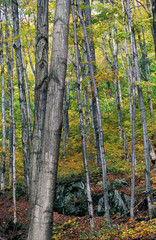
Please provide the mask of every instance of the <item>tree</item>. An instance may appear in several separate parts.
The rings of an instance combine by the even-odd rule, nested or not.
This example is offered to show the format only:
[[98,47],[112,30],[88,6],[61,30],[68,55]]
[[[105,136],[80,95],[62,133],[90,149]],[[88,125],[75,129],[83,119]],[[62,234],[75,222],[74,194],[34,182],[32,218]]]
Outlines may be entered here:
[[73,20],[74,34],[74,38],[75,56],[76,73],[77,81],[77,96],[79,112],[80,122],[81,137],[82,149],[84,165],[86,181],[87,196],[88,204],[88,210],[90,218],[90,224],[91,228],[94,228],[94,222],[93,209],[93,205],[91,193],[90,182],[89,171],[87,159],[86,148],[85,139],[84,120],[82,106],[81,98],[80,85],[80,73],[79,64],[78,47],[77,36],[76,21],[74,5],[74,0],[71,0],[72,12]]
[[0,53],[1,71],[1,92],[2,98],[1,96],[2,106],[2,148],[3,148],[2,152],[1,169],[1,190],[4,191],[5,187],[5,169],[6,151],[6,128],[5,111],[5,91],[4,74],[4,62],[3,47],[3,43],[4,41],[3,36],[2,19],[2,14],[0,9],[0,24],[1,22],[0,29],[0,37],[1,41],[0,48]]
[[[64,0],[56,0],[56,6],[53,31],[53,40],[51,60],[51,64],[49,76],[46,110],[45,122],[44,129],[44,135],[42,153],[40,164],[40,168],[37,186],[36,201],[34,207],[33,216],[30,220],[29,227],[28,240],[34,239],[43,240],[47,240],[51,239],[52,231],[52,225],[53,205],[55,189],[57,173],[57,169],[59,152],[60,140],[62,124],[62,116],[63,100],[65,84],[66,68],[67,64],[68,42],[68,29],[69,19],[70,1]],[[47,8],[43,3],[46,1],[41,1],[43,5]]]
[[22,56],[21,41],[19,35],[19,21],[18,8],[18,4],[17,0],[12,0],[12,11],[13,25],[14,45],[16,60],[16,65],[18,80],[19,94],[20,108],[21,112],[22,132],[23,155],[24,165],[24,171],[25,181],[27,192],[28,193],[29,193],[30,181],[29,177],[30,157],[30,150],[29,131],[28,122],[27,107],[25,89],[24,69],[23,67],[22,60]]

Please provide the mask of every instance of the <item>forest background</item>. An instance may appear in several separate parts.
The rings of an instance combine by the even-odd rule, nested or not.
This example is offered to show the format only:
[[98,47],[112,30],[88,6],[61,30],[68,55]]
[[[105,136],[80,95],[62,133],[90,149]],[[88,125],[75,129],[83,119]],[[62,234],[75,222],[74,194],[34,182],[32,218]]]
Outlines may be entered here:
[[[155,191],[156,178],[154,172],[156,141],[156,123],[155,119],[156,93],[155,34],[154,17],[155,1],[142,1],[130,1],[131,25],[135,38],[134,47],[137,51],[132,53],[131,33],[129,29],[127,1],[84,1],[80,2],[80,8],[83,12],[89,40],[94,43],[95,53],[95,59],[92,57],[96,85],[98,89],[100,107],[102,115],[102,122],[105,152],[107,165],[107,172],[113,175],[124,175],[133,183],[134,169],[136,178],[140,179],[140,183],[136,188],[136,193],[147,191],[145,181],[148,164],[144,155],[145,141],[140,112],[139,87],[142,91],[150,146],[149,151],[152,170],[150,178],[152,186],[151,194]],[[1,41],[0,55],[1,59],[1,105],[0,146],[2,155],[1,162],[1,191],[4,195],[7,189],[12,189],[13,183],[14,201],[16,190],[24,187],[24,170],[22,136],[22,127],[20,101],[19,81],[16,69],[14,43],[20,36],[22,48],[22,66],[24,71],[25,95],[27,106],[27,134],[31,139],[33,127],[35,75],[35,38],[37,15],[37,1],[18,1],[20,31],[18,36],[14,35],[11,9],[9,1],[1,1],[0,17],[1,25],[0,33]],[[58,181],[64,181],[85,175],[81,140],[79,111],[77,100],[77,84],[76,80],[78,77],[76,73],[77,65],[75,61],[73,18],[71,13],[69,25],[68,59],[63,109],[64,120],[62,131],[58,170]],[[95,90],[91,83],[91,71],[89,67],[86,42],[79,13],[77,16],[77,39],[79,50],[78,54],[81,73],[80,81],[81,99],[83,110],[88,167],[91,176],[101,172],[101,165],[97,135],[100,131],[94,121],[94,105],[93,101]],[[49,49],[51,49],[53,40],[53,26],[56,1],[49,1],[49,24]],[[91,19],[87,18],[88,9],[91,13]],[[133,125],[135,129],[135,136],[133,133]],[[17,221],[15,214],[13,221]],[[48,58],[50,63],[50,50]],[[137,58],[133,59],[134,53]],[[156,234],[154,229],[152,234]],[[137,70],[136,60],[138,64]],[[133,121],[135,118],[135,126]],[[133,155],[135,146],[135,154]]]

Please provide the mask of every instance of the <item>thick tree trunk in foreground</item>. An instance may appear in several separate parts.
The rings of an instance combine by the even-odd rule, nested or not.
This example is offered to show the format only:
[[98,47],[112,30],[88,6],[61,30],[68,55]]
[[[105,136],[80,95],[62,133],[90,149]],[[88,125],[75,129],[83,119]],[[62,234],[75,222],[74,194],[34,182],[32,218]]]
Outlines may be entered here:
[[47,95],[48,73],[48,4],[48,0],[42,1],[44,0],[38,0],[37,7],[37,17],[36,40],[35,64],[35,92],[34,115],[34,122],[32,138],[31,146],[30,165],[30,181],[31,179],[30,185],[29,208],[29,212],[33,219],[33,211],[36,200],[37,188],[40,165],[42,153],[43,142],[44,132],[45,117],[46,105]]
[[44,133],[44,138],[42,152],[42,156],[40,164],[40,170],[38,180],[36,197],[36,201],[34,207],[34,215],[30,222],[29,229],[28,240],[50,240],[52,233],[52,225],[53,205],[55,189],[56,182],[59,151],[61,133],[62,123],[62,116],[63,100],[65,83],[66,69],[67,63],[68,41],[69,16],[70,4],[70,0],[56,0],[56,6],[54,22],[53,41],[50,72],[49,79],[47,99],[46,110]]
[[82,149],[83,157],[85,172],[86,182],[87,192],[88,206],[88,210],[90,218],[90,224],[91,228],[94,228],[94,222],[93,209],[93,205],[91,193],[90,182],[88,165],[87,158],[86,150],[85,137],[84,122],[82,104],[81,100],[80,85],[80,71],[79,67],[78,48],[77,37],[76,20],[74,6],[74,0],[71,0],[72,12],[73,20],[74,32],[74,36],[75,54],[75,62],[76,68],[77,86],[77,96],[79,112],[80,122],[81,137]]
[[91,55],[88,38],[85,23],[82,14],[81,10],[80,10],[78,1],[75,2],[77,2],[78,10],[78,14],[79,16],[83,27],[84,35],[86,43],[88,56],[90,71],[92,82],[94,90],[96,104],[98,119],[97,117],[98,122],[99,136],[99,141],[100,153],[102,168],[103,181],[104,195],[105,211],[106,221],[107,219],[109,226],[110,224],[110,220],[109,207],[108,196],[107,179],[107,175],[106,160],[104,146],[103,132],[102,125],[102,116],[100,108],[98,92],[97,87],[95,82],[93,65],[92,62]]
[[17,0],[12,0],[12,10],[13,24],[14,44],[15,53],[16,59],[16,65],[18,78],[19,96],[21,114],[22,130],[22,138],[23,150],[24,170],[25,181],[27,192],[28,194],[29,192],[30,181],[29,177],[30,157],[30,152],[29,133],[28,122],[27,107],[25,89],[25,83],[23,66],[22,61],[21,41],[19,35],[19,23],[18,8],[18,4]]
[[1,168],[1,190],[4,191],[5,189],[5,169],[6,151],[6,128],[5,111],[5,92],[4,75],[4,62],[3,47],[3,43],[4,39],[3,38],[3,33],[2,22],[1,9],[0,12],[0,24],[1,22],[0,29],[0,53],[1,71],[1,97],[2,115],[2,151]]

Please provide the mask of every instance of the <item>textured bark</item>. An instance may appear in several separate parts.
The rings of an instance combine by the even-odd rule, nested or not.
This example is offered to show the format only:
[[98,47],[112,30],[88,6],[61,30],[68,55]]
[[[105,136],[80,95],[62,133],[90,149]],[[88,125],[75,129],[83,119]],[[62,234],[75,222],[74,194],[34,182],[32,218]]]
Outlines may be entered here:
[[102,165],[103,184],[104,192],[104,197],[105,211],[106,221],[107,219],[109,226],[110,224],[110,218],[109,209],[110,209],[108,200],[108,196],[107,179],[107,175],[106,160],[104,146],[103,134],[102,123],[102,116],[100,108],[98,92],[97,87],[95,81],[94,72],[91,55],[87,33],[85,23],[82,14],[81,10],[80,10],[78,1],[75,2],[77,2],[78,10],[78,14],[80,18],[83,28],[85,40],[87,48],[87,51],[89,63],[91,77],[94,90],[96,104],[98,119],[99,140],[100,152],[101,161]]
[[[60,141],[61,132],[62,124],[62,116],[63,100],[65,83],[66,69],[67,63],[68,41],[69,15],[70,1],[66,0],[57,0],[55,13],[53,35],[53,41],[50,72],[49,78],[46,111],[44,131],[44,137],[42,151],[42,155],[40,164],[40,168],[37,187],[36,199],[34,207],[33,216],[30,220],[28,239],[31,240],[37,239],[38,240],[47,240],[51,239],[52,231],[52,225],[53,205],[57,172],[58,161]],[[45,1],[41,0],[44,7]],[[41,71],[42,69],[42,63],[41,65]]]
[[46,105],[47,95],[48,73],[48,0],[44,1],[43,0],[39,0],[37,4],[37,17],[36,40],[35,64],[35,91],[34,114],[34,122],[32,138],[31,145],[30,168],[30,176],[31,182],[30,187],[29,208],[29,212],[33,219],[33,212],[34,206],[36,202],[37,186],[39,174],[43,143],[44,131],[45,117]]
[[2,151],[1,168],[1,190],[4,191],[5,189],[5,169],[6,151],[6,128],[5,111],[5,92],[4,75],[4,64],[3,47],[3,43],[4,41],[3,36],[2,19],[2,13],[0,9],[0,53],[1,71],[1,97],[2,115]]
[[80,84],[80,71],[79,66],[78,47],[77,37],[76,20],[74,6],[74,0],[71,0],[72,14],[73,18],[74,36],[75,55],[76,74],[77,80],[77,98],[79,111],[80,125],[81,135],[81,139],[83,158],[85,172],[86,182],[87,194],[88,206],[88,210],[90,218],[90,223],[91,229],[94,228],[94,222],[93,209],[93,205],[91,193],[90,182],[89,172],[87,159],[86,150],[85,138],[84,121],[83,112],[81,99]]
[[15,53],[16,61],[17,74],[18,78],[19,96],[21,114],[22,130],[22,138],[23,150],[24,170],[25,183],[26,185],[27,193],[29,193],[30,181],[29,175],[30,159],[30,152],[29,133],[28,122],[27,107],[25,90],[25,86],[24,73],[22,61],[21,41],[19,35],[19,23],[18,8],[18,4],[17,0],[12,0],[12,10],[13,24],[14,44]]

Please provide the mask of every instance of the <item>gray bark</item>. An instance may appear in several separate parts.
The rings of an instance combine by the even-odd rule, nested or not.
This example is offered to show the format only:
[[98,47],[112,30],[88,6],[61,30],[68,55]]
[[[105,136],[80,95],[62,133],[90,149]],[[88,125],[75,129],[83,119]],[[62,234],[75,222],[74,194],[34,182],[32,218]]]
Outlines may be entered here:
[[69,79],[67,78],[65,91],[64,92],[64,97],[63,110],[64,114],[63,121],[63,130],[62,145],[62,156],[65,161],[66,159],[66,151],[67,139],[69,136],[69,118],[68,114],[69,106]]
[[80,10],[78,1],[76,1],[78,8],[78,14],[80,18],[83,28],[85,40],[87,48],[87,51],[89,63],[91,77],[94,90],[96,106],[97,110],[98,120],[99,140],[100,152],[101,161],[102,165],[103,185],[104,191],[104,197],[105,211],[106,221],[107,219],[109,226],[110,224],[110,220],[109,207],[108,196],[107,179],[107,175],[106,160],[104,146],[103,134],[102,123],[102,116],[100,108],[98,92],[97,87],[95,82],[93,65],[92,63],[91,52],[90,50],[88,38],[85,23],[82,14],[81,10]]
[[19,35],[19,23],[18,8],[18,4],[17,0],[12,0],[12,9],[13,27],[14,41],[14,45],[16,60],[16,65],[18,80],[19,94],[20,108],[21,112],[22,132],[23,155],[24,165],[24,174],[27,193],[29,193],[30,180],[29,178],[30,156],[30,152],[29,133],[28,122],[27,107],[25,89],[24,71],[23,67],[22,60],[21,41]]
[[[148,134],[147,124],[146,117],[144,102],[142,90],[142,88],[139,84],[138,87],[139,103],[140,107],[141,117],[143,131],[144,147],[145,168],[145,184],[147,197],[148,207],[149,217],[151,218],[153,217],[153,213],[151,196],[151,192],[150,173],[150,158]],[[138,57],[136,45],[134,29],[132,22],[131,25],[131,32],[130,34],[133,41],[133,51],[135,68],[136,78],[139,83],[141,81],[140,74],[139,66],[138,61]],[[129,9],[127,12],[129,20],[131,17],[130,12],[130,7],[128,7]],[[129,6],[129,0],[126,0],[127,6]]]
[[[91,12],[90,1],[88,0],[84,0],[85,9],[84,7],[85,22],[87,29],[88,38],[91,55],[91,60],[93,65],[94,73],[95,75],[96,73],[96,69],[95,54],[95,50],[94,46],[93,35],[91,29],[92,24],[91,19]],[[92,122],[94,138],[94,143],[95,147],[96,157],[97,166],[100,167],[101,167],[100,151],[99,142],[99,131],[97,121],[97,112],[95,100],[94,92],[91,93],[92,97],[90,98],[91,110],[93,114],[93,122]],[[88,68],[88,64],[84,64],[87,66],[85,66],[86,76],[90,76],[90,72]],[[88,57],[86,57],[86,61],[88,61]],[[92,85],[92,80],[90,84]],[[86,54],[85,52],[84,55]]]
[[11,83],[11,79],[13,70],[12,69],[12,63],[13,61],[11,55],[11,49],[9,40],[10,36],[9,25],[9,19],[8,14],[7,3],[5,3],[5,10],[4,12],[6,24],[5,25],[5,37],[6,55],[7,73],[7,84],[8,88],[9,104],[9,125],[10,123],[9,130],[9,160],[10,164],[9,169],[9,186],[13,185],[12,184],[12,172],[13,154],[13,128],[12,111],[12,100]]
[[87,194],[88,206],[88,210],[90,218],[90,223],[91,229],[94,228],[94,222],[93,209],[93,205],[91,193],[90,182],[89,172],[87,158],[86,149],[85,138],[84,121],[82,105],[81,99],[80,84],[80,71],[79,66],[78,47],[77,37],[76,20],[74,6],[74,0],[71,0],[72,14],[73,18],[74,36],[75,55],[76,72],[77,82],[77,97],[79,112],[80,121],[81,139],[82,147],[83,159],[85,171],[86,182]]
[[[31,140],[32,130],[32,112],[30,98],[30,90],[28,84],[29,82],[27,72],[27,62],[26,60],[24,64],[24,60],[23,56],[22,56],[24,71],[25,82],[25,86],[27,94],[27,103],[28,115],[29,125],[28,123],[29,127],[29,137]],[[23,48],[23,54],[26,59],[24,47]]]
[[[145,35],[143,27],[142,26],[141,31],[137,28],[138,37],[139,41],[139,45],[141,50],[142,60],[143,58],[143,63],[145,74],[144,76],[143,76],[148,85],[147,86],[146,90],[147,94],[148,101],[149,105],[150,112],[150,116],[153,117],[153,107],[151,95],[150,91],[150,87],[148,83],[149,82],[150,72],[149,60],[148,59],[146,48]],[[136,14],[136,9],[135,11],[135,16]],[[140,14],[141,16],[141,11]],[[142,34],[142,38],[141,36]],[[142,16],[141,17],[142,19]]]
[[[63,100],[65,83],[66,69],[67,63],[68,41],[69,15],[70,5],[70,1],[66,0],[56,0],[56,6],[54,22],[53,39],[50,73],[49,78],[47,99],[44,132],[44,137],[42,151],[42,155],[40,164],[40,168],[37,187],[36,200],[34,207],[33,216],[30,221],[28,237],[29,240],[47,240],[51,239],[52,231],[52,225],[53,205],[57,172],[58,161],[60,141],[61,132],[62,124],[62,116]],[[45,5],[45,1],[41,0],[44,7]],[[41,65],[41,71],[42,69],[42,63]]]
[[1,97],[2,115],[2,151],[1,168],[1,190],[4,191],[5,189],[5,170],[6,152],[6,127],[5,110],[5,91],[4,74],[4,62],[3,47],[3,43],[4,41],[3,36],[2,19],[2,14],[0,9],[0,41],[1,39],[0,46],[0,53],[1,71]]
[[[15,122],[14,105],[14,97],[13,80],[13,59],[11,62],[11,76],[10,80],[11,94],[11,100],[12,106],[11,104],[12,120],[12,170],[13,186],[13,203],[14,219],[14,224],[18,223],[17,222],[17,212],[16,195],[16,157],[15,153],[16,149],[16,126]],[[13,55],[13,45],[12,47],[12,57]]]
[[[132,143],[132,154],[131,173],[131,199],[130,214],[131,218],[134,218],[134,212],[135,194],[135,165],[136,161],[135,142],[135,123],[136,105],[136,99],[135,80],[135,59],[136,57],[134,49],[135,49],[135,42],[133,32],[133,27],[131,17],[130,9],[129,0],[126,0],[126,4],[127,16],[128,25],[130,36],[130,40],[131,56],[132,74],[132,91],[133,99],[132,114],[131,125]],[[124,8],[124,3],[123,6]],[[127,59],[128,61],[128,58]]]

